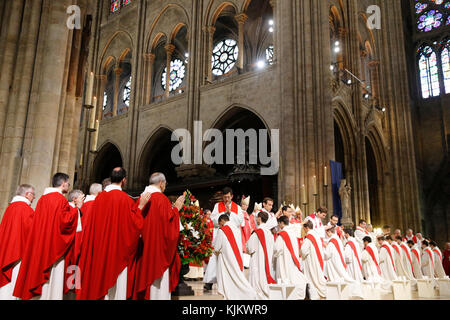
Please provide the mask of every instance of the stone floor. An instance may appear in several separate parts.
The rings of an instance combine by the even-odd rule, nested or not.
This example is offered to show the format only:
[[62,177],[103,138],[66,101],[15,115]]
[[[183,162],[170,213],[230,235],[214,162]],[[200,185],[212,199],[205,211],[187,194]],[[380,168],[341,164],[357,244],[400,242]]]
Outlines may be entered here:
[[[192,288],[194,292],[194,296],[176,297],[171,298],[174,300],[212,300],[210,301],[219,300],[223,300],[222,296],[218,294],[217,289],[217,284],[213,285],[213,291],[206,291],[203,289],[204,283],[201,281],[185,281]],[[433,299],[426,299],[418,297],[417,291],[413,291],[412,294],[413,300],[450,300],[450,297],[440,297],[438,291],[435,292],[436,297]],[[385,300],[393,300],[393,296],[391,295],[385,297]]]

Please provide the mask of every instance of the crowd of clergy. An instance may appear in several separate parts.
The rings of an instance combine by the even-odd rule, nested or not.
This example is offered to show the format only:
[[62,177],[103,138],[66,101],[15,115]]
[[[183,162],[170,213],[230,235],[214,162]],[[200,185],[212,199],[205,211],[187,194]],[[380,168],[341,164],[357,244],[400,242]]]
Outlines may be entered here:
[[[127,181],[125,168],[115,168],[102,184],[93,184],[86,197],[81,190],[70,190],[69,176],[60,172],[53,176],[52,187],[45,189],[34,210],[32,206],[36,192],[33,186],[24,184],[18,187],[16,194],[3,216],[0,226],[0,300],[169,300],[179,281],[181,263],[177,249],[180,231],[184,228],[180,222],[180,211],[184,204],[185,194],[170,201],[164,194],[167,183],[163,173],[152,173],[148,186],[136,201],[123,191]],[[212,212],[207,210],[209,226],[213,232],[213,252],[200,276],[205,284],[205,290],[210,290],[216,282],[218,292],[225,300],[271,300],[271,287],[282,285],[293,287],[288,298],[292,300],[318,300],[327,298],[327,283],[346,283],[350,289],[352,297],[362,297],[361,284],[365,281],[379,283],[384,290],[389,291],[394,280],[402,279],[409,280],[414,286],[416,279],[438,279],[449,278],[449,243],[443,253],[434,242],[409,229],[404,236],[399,229],[392,234],[388,225],[378,234],[373,232],[372,226],[361,220],[355,230],[339,226],[339,218],[334,215],[326,222],[327,209],[322,207],[303,220],[301,211],[291,206],[282,206],[276,213],[272,212],[274,200],[266,197],[261,204],[256,203],[253,212],[248,212],[251,197],[243,198],[239,205],[233,201],[233,190],[227,187],[222,190],[222,200],[216,203]]]

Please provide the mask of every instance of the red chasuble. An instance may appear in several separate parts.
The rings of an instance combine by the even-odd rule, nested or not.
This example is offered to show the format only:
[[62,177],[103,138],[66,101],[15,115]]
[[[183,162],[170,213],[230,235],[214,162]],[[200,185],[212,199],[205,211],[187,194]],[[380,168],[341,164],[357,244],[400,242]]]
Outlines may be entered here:
[[283,239],[288,249],[295,264],[299,270],[301,272],[302,272],[299,260],[297,258],[295,255],[294,249],[290,238],[287,232],[285,231],[281,231],[279,234]]
[[49,194],[42,196],[38,202],[30,231],[13,295],[22,299],[27,300],[42,294],[42,287],[44,283],[48,281],[51,268],[57,261],[67,253],[74,240],[78,218],[78,211],[70,206],[68,202],[64,196],[58,192],[54,192]]
[[156,280],[162,277],[167,269],[169,269],[169,288],[170,292],[174,291],[179,281],[179,272],[181,267],[181,263],[177,248],[180,231],[180,219],[178,210],[174,208],[169,200],[164,194],[158,192],[152,194],[149,202],[143,210],[144,222],[144,227],[142,233],[142,251],[136,255],[136,263],[135,270],[130,270],[129,277],[135,277],[132,287],[129,286],[128,295],[130,299],[132,294],[134,299],[144,299],[148,300],[150,297],[150,287]]
[[143,218],[137,205],[125,192],[118,190],[113,190],[109,192],[103,192],[98,195],[87,217],[83,234],[79,264],[81,279],[81,289],[77,291],[77,300],[101,300],[116,283],[119,275],[131,262],[136,251],[143,224]]
[[271,276],[269,263],[268,258],[267,246],[266,244],[264,231],[262,229],[258,229],[254,232],[256,233],[261,244],[263,249],[264,254],[264,258],[266,275],[267,280],[268,284],[276,284],[276,282]]
[[243,212],[245,225],[244,227],[241,227],[241,235],[243,252],[245,253],[246,249],[246,245],[251,235],[252,230],[251,229],[250,222],[250,218],[248,213],[247,212]]
[[4,214],[0,227],[0,288],[10,283],[11,281],[13,268],[17,262],[21,260],[25,252],[26,241],[29,234],[34,213],[33,209],[29,205],[24,202],[15,202],[10,204]]

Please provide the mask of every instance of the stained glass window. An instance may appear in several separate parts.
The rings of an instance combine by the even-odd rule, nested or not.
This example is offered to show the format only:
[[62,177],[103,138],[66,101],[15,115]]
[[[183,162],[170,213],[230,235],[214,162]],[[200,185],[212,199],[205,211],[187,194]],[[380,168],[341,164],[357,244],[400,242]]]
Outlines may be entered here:
[[120,0],[111,0],[111,12],[114,13],[119,11],[120,9]]
[[125,6],[131,3],[133,1],[131,0],[123,0],[123,6]]
[[[169,90],[173,91],[179,88],[181,85],[185,77],[186,68],[183,62],[179,59],[176,59],[172,61],[171,62],[170,81],[170,85]],[[167,66],[162,74],[161,83],[164,90],[166,90],[166,82]]]
[[126,106],[129,107],[131,91],[131,82],[132,80],[131,75],[128,81],[125,85],[123,93],[123,101]]
[[442,13],[437,10],[429,10],[419,17],[418,25],[418,29],[421,31],[426,32],[432,31],[431,30],[439,28],[442,24],[443,20],[443,16]]
[[273,60],[274,50],[274,46],[273,45],[269,46],[266,50],[266,60],[268,63],[268,64],[272,65],[274,61]]
[[444,80],[445,89],[445,93],[448,94],[450,93],[450,40],[448,40],[446,44],[444,46],[441,54],[442,68]]
[[422,91],[422,98],[426,99],[430,97],[435,97],[440,95],[439,74],[437,62],[437,56],[434,50],[430,46],[426,46],[419,49],[419,63],[420,79]]
[[238,46],[236,41],[232,39],[228,39],[218,43],[213,49],[212,62],[212,73],[217,76],[220,76],[229,72],[233,68],[237,61],[239,50]]

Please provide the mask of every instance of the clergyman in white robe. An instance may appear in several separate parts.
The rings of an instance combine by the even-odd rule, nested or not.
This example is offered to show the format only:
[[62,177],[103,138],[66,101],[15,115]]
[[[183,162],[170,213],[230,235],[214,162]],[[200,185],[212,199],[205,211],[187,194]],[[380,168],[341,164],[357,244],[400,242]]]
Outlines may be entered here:
[[[306,287],[308,280],[303,273],[297,266],[282,236],[278,234],[274,247],[274,257],[276,261],[276,265],[275,269],[276,275],[276,279],[280,279],[285,283],[295,285],[295,290],[289,295],[289,300],[304,300],[306,295]],[[286,232],[291,242],[293,251],[298,262],[300,262],[299,251],[299,247],[296,234],[298,233],[295,225],[290,225],[283,228],[281,232]]]
[[433,255],[434,261],[434,273],[435,277],[439,279],[443,279],[446,278],[446,274],[444,269],[443,267],[443,263],[442,254],[440,250],[437,246],[433,247],[431,246],[432,251],[434,256]]
[[370,281],[382,283],[381,273],[381,269],[379,267],[379,256],[378,251],[374,243],[368,243],[361,254],[361,258],[363,273],[365,280]]
[[[247,253],[251,256],[250,260],[249,275],[249,282],[256,291],[260,300],[266,299],[269,299],[269,289],[265,265],[265,254],[261,243],[255,231],[253,232],[247,244]],[[264,232],[268,258],[269,269],[273,271],[273,267],[269,267],[273,260],[274,237],[273,234],[265,223],[262,223],[257,227]],[[270,274],[271,278],[275,275]]]
[[[219,229],[216,236],[213,240],[214,252],[217,256],[217,275],[218,293],[222,295],[225,300],[257,300],[257,294],[246,278],[243,271],[241,270],[234,251],[227,237],[223,231]],[[239,248],[238,253],[242,256],[242,242],[238,240],[237,235],[241,234],[241,230],[235,227],[234,223],[228,221],[225,225],[230,227],[238,247]]]
[[421,258],[422,262],[421,266],[423,275],[431,279],[434,278],[434,255],[430,247],[425,247],[423,250]]
[[[205,269],[204,277],[203,282],[210,284],[217,282],[216,272],[217,266],[217,257],[214,255],[212,255],[209,260],[208,264]],[[239,205],[237,207],[238,211],[237,213],[233,212],[229,215],[230,221],[236,228],[240,229],[241,227],[245,227],[245,223],[243,211]],[[215,206],[211,214],[211,219],[214,225],[213,240],[217,235],[219,227],[219,217],[226,212],[219,212],[220,202],[215,204]],[[241,233],[239,233],[237,240],[238,242],[242,242],[241,237]]]
[[[347,271],[350,277],[357,282],[361,283],[364,279],[362,272],[362,268],[361,253],[360,247],[354,237],[348,236],[344,250],[345,261],[347,265]],[[352,243],[355,250],[355,252],[352,248]]]
[[[305,275],[311,282],[314,287],[321,298],[326,298],[326,281],[324,273],[323,264],[322,266],[319,259],[323,259],[323,246],[321,238],[317,232],[313,230],[309,230],[307,235],[301,247],[301,256],[304,263],[304,271]],[[308,237],[309,236],[313,236],[317,244],[318,253],[315,247],[312,242]]]
[[394,250],[389,244],[386,240],[381,245],[379,256],[380,261],[379,263],[382,274],[382,278],[386,280],[392,281],[398,279],[396,272],[394,257]]
[[411,280],[414,284],[416,282],[415,281],[413,269],[412,254],[410,249],[407,245],[406,243],[400,242],[399,246],[400,248],[400,258],[398,263],[397,264],[398,272],[396,273],[400,276],[406,277],[407,280]]

